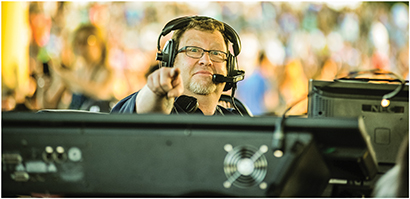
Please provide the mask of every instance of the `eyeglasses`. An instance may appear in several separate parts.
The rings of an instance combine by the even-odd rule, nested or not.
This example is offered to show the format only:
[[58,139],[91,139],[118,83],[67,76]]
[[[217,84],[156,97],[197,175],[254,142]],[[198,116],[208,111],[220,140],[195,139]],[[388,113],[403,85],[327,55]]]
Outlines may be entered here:
[[183,52],[184,51],[186,55],[192,58],[200,59],[204,54],[204,52],[208,52],[211,60],[215,62],[223,62],[227,60],[227,53],[217,50],[206,50],[202,48],[194,46],[186,46],[179,49],[177,53]]

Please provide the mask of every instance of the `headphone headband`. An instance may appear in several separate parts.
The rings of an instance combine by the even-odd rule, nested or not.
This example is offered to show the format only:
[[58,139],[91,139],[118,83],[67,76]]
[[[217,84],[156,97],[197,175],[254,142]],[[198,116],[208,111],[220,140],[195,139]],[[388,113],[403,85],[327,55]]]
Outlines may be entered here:
[[[180,29],[188,25],[193,19],[198,20],[204,20],[211,19],[216,20],[212,18],[205,16],[185,16],[183,17],[179,17],[172,20],[167,23],[162,30],[159,38],[158,39],[157,45],[158,51],[162,51],[160,49],[160,42],[161,36],[164,36],[170,33],[171,31]],[[229,25],[223,22],[220,22],[224,24],[224,30],[222,33],[233,45],[234,56],[236,57],[240,53],[241,49],[241,43],[240,38],[237,32]]]

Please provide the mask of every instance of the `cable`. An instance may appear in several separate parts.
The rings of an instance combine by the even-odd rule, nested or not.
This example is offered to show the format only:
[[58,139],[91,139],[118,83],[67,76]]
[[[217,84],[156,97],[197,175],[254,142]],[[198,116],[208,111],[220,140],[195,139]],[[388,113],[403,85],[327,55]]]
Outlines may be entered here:
[[238,83],[234,83],[232,87],[231,97],[232,103],[232,104],[237,111],[238,111],[241,116],[243,116],[243,115],[240,110],[237,106],[235,102],[235,100],[234,95],[236,90],[237,84]]
[[[346,77],[335,79],[335,81],[346,80],[351,80],[368,81],[366,82],[373,81],[383,81],[396,82],[400,82],[400,83],[397,88],[390,92],[382,96],[381,105],[383,107],[388,107],[390,104],[390,99],[396,96],[403,88],[407,81],[403,80],[401,77],[394,73],[389,71],[385,71],[378,69],[372,69],[374,70],[358,71],[352,72],[347,75]],[[367,74],[370,73],[376,75],[388,75],[393,77],[397,79],[384,79],[364,78],[354,78],[356,77],[363,74]]]
[[278,158],[283,156],[285,151],[284,152],[285,146],[285,136],[284,129],[285,125],[286,113],[289,111],[296,105],[307,98],[309,98],[312,94],[318,92],[315,90],[311,90],[306,96],[301,98],[288,107],[282,115],[280,119],[278,120],[277,121],[275,126],[276,126],[274,133],[273,132],[272,147],[273,155]]
[[[273,132],[272,147],[273,155],[278,158],[283,156],[285,152],[284,150],[285,148],[285,135],[284,131],[285,125],[286,113],[290,111],[294,106],[298,104],[302,101],[312,96],[313,94],[319,92],[315,88],[311,91],[305,96],[301,98],[289,106],[282,115],[280,119],[276,122],[276,127],[274,133]],[[329,82],[325,87],[329,86],[338,81],[332,81],[334,82]]]

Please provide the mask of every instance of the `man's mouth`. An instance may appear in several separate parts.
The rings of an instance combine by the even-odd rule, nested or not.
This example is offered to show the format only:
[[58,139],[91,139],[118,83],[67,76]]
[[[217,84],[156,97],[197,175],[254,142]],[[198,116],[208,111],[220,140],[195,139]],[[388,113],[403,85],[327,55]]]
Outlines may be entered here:
[[207,71],[197,71],[199,72],[195,72],[194,75],[199,75],[212,76],[213,74],[211,72]]

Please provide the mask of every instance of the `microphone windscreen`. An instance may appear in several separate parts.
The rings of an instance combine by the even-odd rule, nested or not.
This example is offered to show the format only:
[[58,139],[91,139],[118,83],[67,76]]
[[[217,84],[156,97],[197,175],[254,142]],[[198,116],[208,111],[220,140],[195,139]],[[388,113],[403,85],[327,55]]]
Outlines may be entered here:
[[212,81],[216,83],[221,83],[226,82],[226,77],[222,75],[218,74],[214,74],[212,77]]

